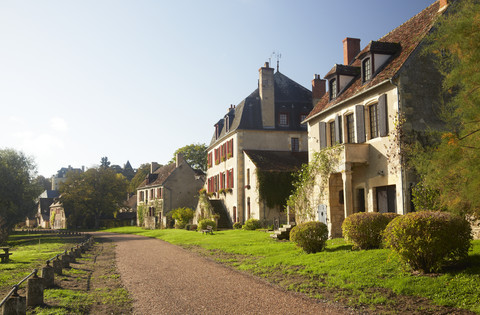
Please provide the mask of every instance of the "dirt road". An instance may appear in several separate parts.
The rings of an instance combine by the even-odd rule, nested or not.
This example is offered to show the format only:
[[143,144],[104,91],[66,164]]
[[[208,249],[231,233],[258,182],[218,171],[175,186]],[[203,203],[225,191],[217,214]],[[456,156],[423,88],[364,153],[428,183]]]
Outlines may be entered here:
[[105,233],[98,233],[95,237],[105,237],[114,241],[116,245],[116,264],[126,288],[134,298],[134,314],[141,314],[320,314],[343,314],[346,310],[321,303],[298,294],[285,291],[252,276],[241,273],[161,240],[148,238],[140,236]]

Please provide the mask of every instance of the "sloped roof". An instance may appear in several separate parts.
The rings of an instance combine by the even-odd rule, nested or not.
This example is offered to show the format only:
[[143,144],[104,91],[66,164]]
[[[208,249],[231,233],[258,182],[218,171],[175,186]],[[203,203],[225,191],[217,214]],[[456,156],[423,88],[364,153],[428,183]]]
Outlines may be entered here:
[[46,190],[40,194],[38,198],[55,198],[59,197],[60,194],[58,190]]
[[[210,145],[212,145],[217,141],[222,139],[225,135],[238,129],[243,130],[263,130],[260,96],[258,88],[233,108],[229,110],[227,114],[221,119],[217,123],[221,129],[217,140],[214,133],[211,140]],[[277,71],[274,75],[274,86],[275,108],[275,112],[286,112],[290,113],[291,117],[300,117],[301,114],[308,114],[312,108],[312,100],[311,91],[297,83],[283,74]],[[276,127],[276,129],[283,130],[306,130],[300,123],[296,123],[292,118],[292,123],[287,127]],[[224,121],[225,116],[229,116],[230,122],[229,130],[227,133]]]
[[157,168],[153,173],[149,173],[146,177],[146,178],[137,188],[137,189],[145,187],[163,185],[163,183],[167,180],[171,173],[175,170],[177,164],[173,163],[168,164],[168,165]]
[[252,161],[259,170],[265,171],[286,172],[297,171],[301,169],[302,165],[308,163],[308,152],[275,151],[253,150],[244,150],[244,151]]
[[[358,93],[365,91],[389,79],[394,78],[408,58],[428,33],[432,27],[438,16],[442,14],[439,10],[439,2],[437,1],[392,31],[380,38],[378,42],[396,43],[401,46],[401,50],[396,53],[387,63],[385,67],[378,72],[371,80],[363,84],[360,76],[354,79],[354,82],[334,100],[330,101],[329,96],[327,92],[318,102],[308,116],[307,120],[315,116],[321,112],[341,102],[354,96]],[[381,44],[372,42],[364,48],[350,65],[356,67],[361,67],[361,60],[357,57],[363,55],[371,49],[393,49],[394,44]]]

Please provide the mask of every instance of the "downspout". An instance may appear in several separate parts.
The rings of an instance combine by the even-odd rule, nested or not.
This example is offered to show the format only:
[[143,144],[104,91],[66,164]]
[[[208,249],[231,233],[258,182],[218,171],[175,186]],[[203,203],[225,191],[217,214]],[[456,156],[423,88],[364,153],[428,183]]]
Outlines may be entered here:
[[[402,211],[405,216],[406,213],[405,196],[406,192],[405,190],[406,180],[406,174],[404,170],[404,168],[402,164],[402,161],[400,161],[400,171],[401,179],[402,203],[403,211]],[[390,83],[396,87],[397,95],[397,108],[398,114],[399,116],[401,112],[400,99],[400,95],[399,91],[398,84],[393,81],[394,78],[390,78]],[[400,141],[399,140],[400,152],[402,152],[402,142]]]

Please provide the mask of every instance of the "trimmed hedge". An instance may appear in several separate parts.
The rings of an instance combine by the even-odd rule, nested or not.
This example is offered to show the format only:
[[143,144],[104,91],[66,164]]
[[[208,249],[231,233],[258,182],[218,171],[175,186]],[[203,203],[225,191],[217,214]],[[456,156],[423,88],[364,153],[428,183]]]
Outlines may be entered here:
[[242,228],[242,224],[239,222],[235,222],[233,225],[233,229],[240,229]]
[[314,253],[322,251],[325,248],[328,237],[328,227],[324,223],[315,221],[308,222],[302,223],[294,227],[290,232],[290,240],[294,242],[298,246],[302,248],[305,252],[310,253]]
[[244,230],[254,230],[259,229],[263,226],[261,226],[261,222],[258,220],[253,218],[246,221],[244,226],[243,227]]
[[204,219],[199,221],[197,227],[197,231],[199,231],[206,230],[208,225],[212,226],[212,229],[215,230],[216,230],[216,225],[215,221],[208,219]]
[[459,260],[468,256],[472,238],[471,227],[467,220],[457,215],[448,212],[432,211],[423,211],[408,214],[397,218],[390,222],[384,233],[386,244],[396,252],[397,252],[401,260],[409,265],[414,270],[428,273],[438,271],[448,262]]
[[382,244],[382,233],[391,220],[400,215],[394,213],[363,212],[361,213],[356,213],[347,217],[342,224],[342,229],[343,235],[346,241],[353,244],[353,249],[371,249],[380,248]]

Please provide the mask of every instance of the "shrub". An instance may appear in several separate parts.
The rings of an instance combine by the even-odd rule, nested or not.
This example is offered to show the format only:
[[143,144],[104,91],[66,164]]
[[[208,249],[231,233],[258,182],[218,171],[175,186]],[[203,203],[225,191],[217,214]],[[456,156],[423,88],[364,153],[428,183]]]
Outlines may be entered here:
[[353,244],[353,249],[367,249],[380,248],[382,244],[382,234],[389,222],[399,215],[398,214],[392,213],[364,212],[360,213],[356,213],[345,218],[342,227],[343,235],[346,241]]
[[242,224],[240,222],[236,222],[233,224],[233,228],[236,229],[241,229],[242,228]]
[[244,227],[243,225],[243,229],[248,230],[255,230],[261,228],[261,222],[258,220],[253,218],[246,221]]
[[401,260],[409,265],[412,269],[427,273],[437,271],[448,262],[458,260],[467,257],[472,238],[471,227],[467,220],[459,216],[447,212],[431,211],[422,211],[401,216],[391,221],[384,232],[386,244],[396,252],[397,252]]
[[196,231],[198,227],[196,224],[192,224],[191,226],[190,224],[190,229],[188,230],[192,231]]
[[215,221],[208,219],[203,219],[198,222],[197,231],[199,231],[206,230],[208,225],[212,226],[212,229],[215,230],[216,230],[216,225]]
[[175,227],[178,228],[183,229],[185,226],[187,224],[192,220],[194,216],[194,212],[192,209],[188,208],[177,208],[172,211],[171,216],[175,221]]
[[324,223],[315,221],[310,222],[302,223],[294,227],[290,232],[290,240],[294,242],[298,246],[302,248],[305,252],[310,253],[315,253],[321,251],[325,248],[328,237],[328,227]]

